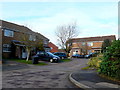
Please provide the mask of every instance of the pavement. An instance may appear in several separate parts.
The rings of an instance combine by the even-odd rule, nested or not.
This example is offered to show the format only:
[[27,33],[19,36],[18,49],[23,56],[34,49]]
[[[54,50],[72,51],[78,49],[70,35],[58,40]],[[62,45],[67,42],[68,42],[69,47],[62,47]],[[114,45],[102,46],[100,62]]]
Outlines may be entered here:
[[4,71],[17,70],[27,68],[28,68],[30,67],[26,64],[13,61],[11,61],[7,60],[6,62],[5,60],[5,64],[2,64],[2,71]]
[[[48,65],[41,65],[43,66],[28,64],[24,64],[16,62],[10,61],[5,63],[7,64],[3,64],[2,67],[2,87],[3,89],[10,88],[31,88],[35,89],[37,88],[41,90],[41,88],[52,88],[50,89],[57,88],[64,88],[68,89],[73,88],[78,88],[74,84],[70,82],[68,77],[70,73],[72,73],[74,71],[79,70],[84,67],[85,67],[87,62],[88,62],[88,59],[75,59],[77,58],[73,59],[69,62],[53,63],[48,62],[47,61]],[[80,87],[79,90],[83,90],[84,89],[80,89]]]
[[[105,89],[115,89],[120,90],[120,83],[117,83],[113,81],[108,80],[98,76],[96,71],[94,70],[83,70],[79,69],[82,68],[86,66],[87,59],[75,59],[70,62],[62,63],[50,63],[47,65],[43,66],[29,65],[16,62],[12,61],[8,61],[7,63],[2,65],[3,77],[2,75],[3,80],[2,84],[3,88],[39,88],[74,88],[87,89],[101,89],[102,87],[102,90]],[[68,79],[69,76],[69,81]],[[49,83],[50,82],[52,83]]]
[[70,81],[78,87],[80,88],[87,89],[92,89],[93,90],[100,89],[104,90],[102,89],[115,89],[120,90],[120,83],[114,81],[108,80],[99,76],[95,70],[80,70],[82,71],[78,71],[70,74],[69,77]]

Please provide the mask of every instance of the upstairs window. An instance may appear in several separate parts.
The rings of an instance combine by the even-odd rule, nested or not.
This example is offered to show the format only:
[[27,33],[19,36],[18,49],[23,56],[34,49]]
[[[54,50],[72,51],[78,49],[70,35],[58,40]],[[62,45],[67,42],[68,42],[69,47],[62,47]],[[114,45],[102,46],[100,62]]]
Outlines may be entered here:
[[29,38],[30,41],[36,41],[36,36],[30,35]]
[[14,31],[7,29],[5,29],[4,32],[4,36],[11,37],[15,36],[14,35]]
[[93,42],[88,42],[87,45],[89,46],[93,46]]
[[82,42],[82,46],[85,46],[87,44],[84,42]]
[[48,43],[48,41],[46,40],[44,40],[44,44],[47,45]]
[[3,44],[3,52],[11,52],[11,45],[9,44]]

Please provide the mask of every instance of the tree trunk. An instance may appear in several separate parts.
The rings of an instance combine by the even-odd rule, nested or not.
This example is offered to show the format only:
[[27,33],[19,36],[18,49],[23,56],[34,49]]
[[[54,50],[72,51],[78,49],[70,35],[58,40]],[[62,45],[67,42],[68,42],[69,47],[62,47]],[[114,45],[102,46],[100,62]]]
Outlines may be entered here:
[[27,50],[26,49],[27,53],[27,57],[26,61],[30,60],[29,59],[30,53],[30,49],[28,48],[26,48]]

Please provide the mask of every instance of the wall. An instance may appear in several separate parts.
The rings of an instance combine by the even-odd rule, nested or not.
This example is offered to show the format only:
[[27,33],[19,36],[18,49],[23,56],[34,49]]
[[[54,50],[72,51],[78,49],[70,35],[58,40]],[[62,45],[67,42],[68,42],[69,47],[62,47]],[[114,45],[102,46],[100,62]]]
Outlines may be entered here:
[[49,51],[53,53],[54,52],[58,52],[58,47],[52,43],[50,42],[48,46],[52,49]]

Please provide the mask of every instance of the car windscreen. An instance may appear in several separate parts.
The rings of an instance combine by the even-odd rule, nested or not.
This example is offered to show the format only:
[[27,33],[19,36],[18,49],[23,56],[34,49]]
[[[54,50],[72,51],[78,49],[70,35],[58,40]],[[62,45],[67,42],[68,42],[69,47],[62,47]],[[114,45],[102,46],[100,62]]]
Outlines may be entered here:
[[51,56],[55,56],[55,55],[49,52],[46,52]]

